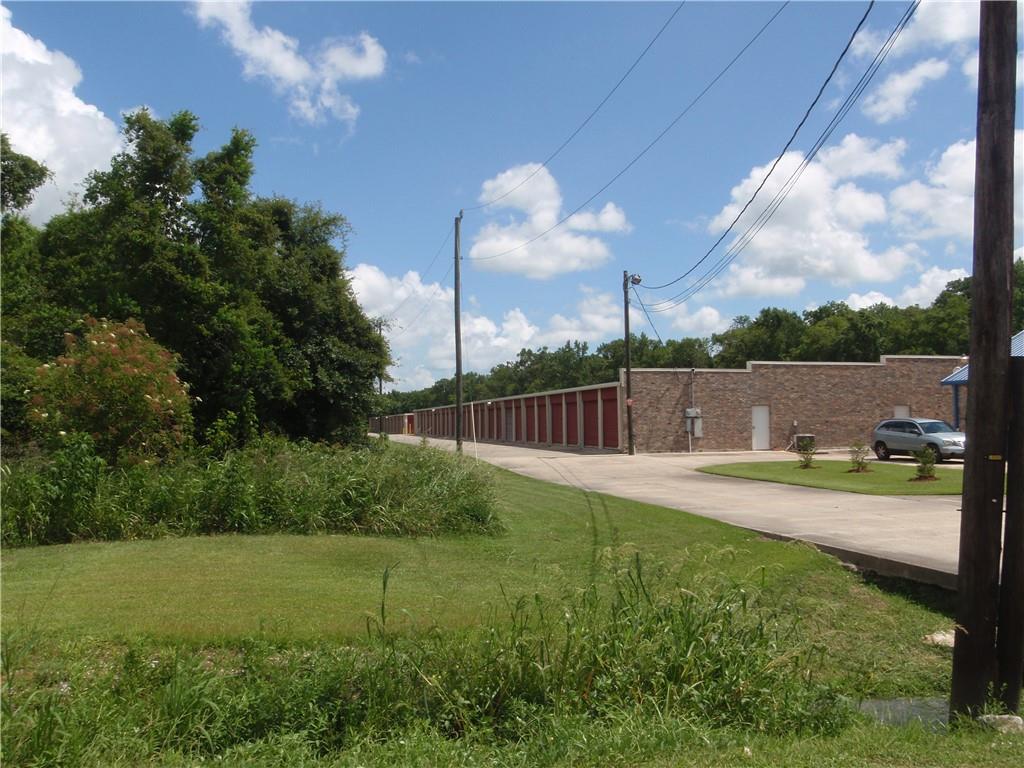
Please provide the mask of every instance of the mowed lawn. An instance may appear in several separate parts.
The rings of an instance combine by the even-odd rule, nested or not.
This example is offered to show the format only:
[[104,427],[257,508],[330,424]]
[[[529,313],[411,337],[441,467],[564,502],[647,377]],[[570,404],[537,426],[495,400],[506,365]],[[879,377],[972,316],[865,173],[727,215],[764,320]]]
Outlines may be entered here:
[[869,471],[861,473],[850,472],[850,461],[816,460],[812,469],[801,469],[795,458],[792,463],[779,461],[734,463],[701,467],[699,471],[723,476],[866,494],[899,496],[912,495],[960,495],[962,491],[963,468],[935,466],[935,481],[915,481],[916,464],[907,462],[887,463],[872,461],[868,463]]
[[141,636],[152,641],[201,645],[259,637],[278,642],[317,642],[364,637],[368,617],[379,615],[383,572],[389,568],[387,607],[389,626],[396,630],[430,626],[449,629],[475,625],[510,598],[538,593],[555,598],[599,578],[612,561],[624,562],[638,552],[651,569],[660,564],[709,576],[748,581],[801,623],[801,632],[831,648],[822,661],[824,675],[842,680],[849,691],[866,695],[929,694],[943,691],[948,674],[949,652],[922,644],[924,634],[953,626],[950,617],[908,598],[867,585],[833,559],[803,544],[770,541],[734,527],[673,510],[600,495],[499,472],[500,514],[507,532],[495,537],[421,539],[350,536],[220,536],[128,542],[80,544],[5,550],[3,562],[3,632],[31,631],[58,642],[82,639],[119,641]]

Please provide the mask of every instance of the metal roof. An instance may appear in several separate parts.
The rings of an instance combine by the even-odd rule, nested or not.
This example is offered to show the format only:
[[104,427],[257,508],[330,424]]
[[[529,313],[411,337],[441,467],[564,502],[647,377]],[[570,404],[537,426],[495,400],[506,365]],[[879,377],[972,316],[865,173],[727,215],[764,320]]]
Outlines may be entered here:
[[[969,377],[969,365],[964,365],[956,370],[940,381],[942,385],[956,385],[968,383]],[[1024,357],[1024,329],[1015,334],[1011,340],[1011,357]]]

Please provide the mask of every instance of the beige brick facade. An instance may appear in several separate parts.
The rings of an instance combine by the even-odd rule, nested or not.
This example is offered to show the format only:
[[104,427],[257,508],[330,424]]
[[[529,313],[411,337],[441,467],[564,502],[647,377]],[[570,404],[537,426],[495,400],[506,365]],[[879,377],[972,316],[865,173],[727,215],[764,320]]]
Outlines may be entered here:
[[688,451],[691,447],[684,414],[685,408],[701,408],[703,437],[692,439],[692,451],[752,449],[752,409],[756,406],[768,407],[770,430],[768,442],[772,449],[786,448],[794,434],[815,434],[818,447],[845,447],[857,442],[869,443],[873,426],[881,419],[894,416],[898,407],[909,408],[909,415],[952,420],[952,391],[938,382],[958,366],[958,357],[886,356],[878,363],[801,363],[751,362],[744,370],[672,370],[634,369],[632,373],[633,421],[638,452]]

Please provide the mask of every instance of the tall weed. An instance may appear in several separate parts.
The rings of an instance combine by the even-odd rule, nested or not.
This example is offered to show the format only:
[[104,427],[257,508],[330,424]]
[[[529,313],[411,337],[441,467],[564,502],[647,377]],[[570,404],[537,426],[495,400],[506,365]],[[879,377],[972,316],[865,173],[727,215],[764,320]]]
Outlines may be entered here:
[[220,457],[196,452],[169,463],[110,467],[93,453],[88,438],[72,435],[65,446],[50,457],[16,461],[3,468],[4,514],[2,528],[4,545],[46,544],[89,539],[113,540],[216,533],[341,532],[387,535],[428,535],[493,532],[501,529],[495,515],[495,493],[486,466],[436,449],[381,445],[355,450],[308,443],[290,443],[280,438],[263,438]]
[[[564,723],[615,722],[627,715],[645,723],[668,719],[692,722],[701,728],[772,734],[833,734],[851,722],[851,711],[830,688],[813,680],[813,656],[805,652],[792,628],[758,606],[756,590],[736,584],[681,583],[668,577],[648,578],[638,561],[605,581],[554,600],[531,596],[511,598],[480,628],[452,634],[435,629],[410,636],[391,634],[386,628],[386,605],[365,642],[354,646],[277,647],[260,641],[188,651],[136,645],[125,650],[94,654],[104,663],[74,664],[50,674],[66,684],[47,694],[41,684],[5,690],[4,755],[13,764],[77,764],[84,749],[95,763],[112,753],[144,757],[171,752],[207,758],[259,742],[298,738],[317,755],[333,754],[358,744],[425,730],[450,739],[469,737],[499,743],[519,743]],[[85,736],[92,732],[105,734],[94,746]]]

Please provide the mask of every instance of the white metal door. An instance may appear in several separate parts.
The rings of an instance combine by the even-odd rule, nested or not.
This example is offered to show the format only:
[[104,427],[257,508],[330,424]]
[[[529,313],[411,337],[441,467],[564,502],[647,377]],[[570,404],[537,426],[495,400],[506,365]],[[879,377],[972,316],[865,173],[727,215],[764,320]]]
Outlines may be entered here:
[[893,418],[908,418],[911,416],[910,409],[910,405],[895,405],[893,411],[894,409]]
[[770,415],[769,406],[752,406],[752,450],[766,450],[770,449]]

